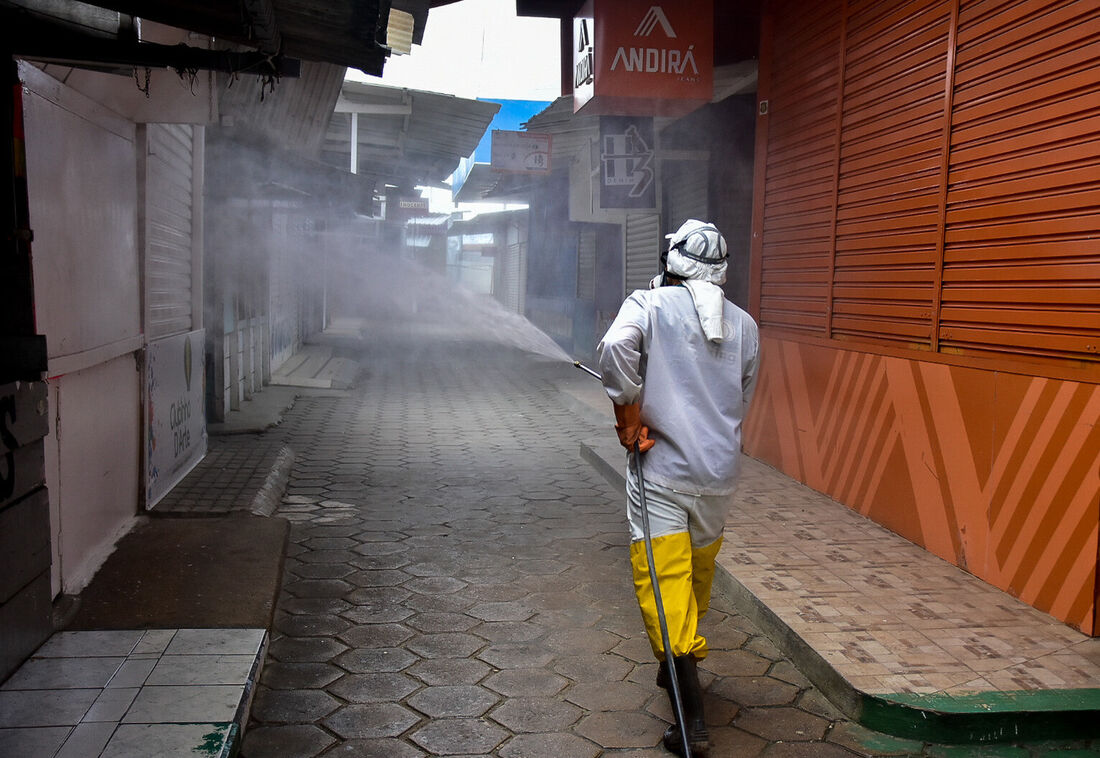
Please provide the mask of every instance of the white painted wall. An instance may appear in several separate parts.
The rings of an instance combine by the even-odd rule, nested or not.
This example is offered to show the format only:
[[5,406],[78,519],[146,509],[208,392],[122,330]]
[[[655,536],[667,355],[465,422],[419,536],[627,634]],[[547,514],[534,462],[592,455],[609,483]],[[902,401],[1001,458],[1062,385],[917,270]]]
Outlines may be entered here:
[[134,403],[139,396],[141,376],[136,367],[135,354],[129,354],[50,380],[51,431],[46,446],[47,483],[50,495],[54,593],[79,593],[110,554],[117,540],[134,525],[140,485],[139,474],[141,420]]
[[48,344],[51,423],[46,445],[47,480],[50,496],[54,560],[52,582],[54,594],[79,592],[119,538],[134,523],[140,489],[141,390],[135,355],[142,348],[139,252],[137,242],[137,159],[134,124],[29,65],[20,65],[26,92],[24,99],[31,224],[34,231],[34,274],[38,332],[45,334]]

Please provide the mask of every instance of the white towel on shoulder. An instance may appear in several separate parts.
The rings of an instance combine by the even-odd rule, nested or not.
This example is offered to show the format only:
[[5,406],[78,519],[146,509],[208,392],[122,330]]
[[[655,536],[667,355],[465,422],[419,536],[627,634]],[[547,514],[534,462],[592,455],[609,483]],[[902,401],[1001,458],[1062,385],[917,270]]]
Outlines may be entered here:
[[704,333],[709,341],[720,343],[725,339],[723,324],[724,302],[724,294],[721,288],[715,284],[697,279],[684,280],[683,284],[690,292]]

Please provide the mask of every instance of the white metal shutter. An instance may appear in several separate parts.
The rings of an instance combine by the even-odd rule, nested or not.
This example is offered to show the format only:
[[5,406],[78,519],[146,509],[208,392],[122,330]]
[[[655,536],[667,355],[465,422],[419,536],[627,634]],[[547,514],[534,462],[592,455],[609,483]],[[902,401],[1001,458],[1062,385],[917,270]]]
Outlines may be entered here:
[[503,252],[502,259],[502,279],[500,300],[507,309],[514,312],[519,312],[520,292],[519,294],[522,247],[518,244],[508,244]]
[[147,224],[146,292],[148,312],[147,335],[152,340],[189,331],[193,328],[192,310],[193,202],[193,126],[177,124],[149,124],[147,133],[146,210]]
[[577,291],[577,299],[586,302],[594,302],[596,285],[596,232],[595,227],[586,224],[580,232],[578,250]]
[[500,266],[500,290],[495,297],[510,311],[522,313],[522,286],[525,261],[526,243],[521,227],[517,224],[511,222],[506,229],[503,249],[498,259]]
[[270,246],[268,261],[268,312],[270,336],[271,370],[275,370],[294,354],[301,343],[301,319],[298,289],[296,285],[300,277],[296,270],[296,261],[290,241],[291,232],[286,213],[278,212],[273,215],[274,236],[282,237],[283,243]]
[[707,164],[702,161],[668,161],[663,166],[662,179],[665,193],[666,227],[669,232],[675,230],[685,221],[692,218],[703,221],[710,221],[710,215],[708,205],[708,181]]
[[655,212],[627,214],[625,226],[626,251],[625,284],[626,295],[637,289],[644,289],[657,272],[659,264],[660,243],[659,226],[659,215]]

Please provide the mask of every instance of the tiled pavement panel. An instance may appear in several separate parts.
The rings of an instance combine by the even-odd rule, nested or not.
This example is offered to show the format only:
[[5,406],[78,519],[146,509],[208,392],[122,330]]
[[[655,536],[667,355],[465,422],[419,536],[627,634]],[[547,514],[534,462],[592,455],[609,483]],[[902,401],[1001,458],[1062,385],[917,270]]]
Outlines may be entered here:
[[[242,750],[244,758],[483,756],[514,758],[654,757],[668,754],[658,745],[671,714],[665,695],[653,685],[656,671],[631,590],[623,496],[577,455],[578,440],[609,433],[598,418],[572,412],[556,391],[547,365],[499,347],[399,342],[367,351],[359,388],[340,397],[301,397],[280,428],[267,433],[297,453],[286,496],[276,515],[294,522],[271,646]],[[750,621],[719,595],[703,624],[713,652],[701,666],[712,738],[711,756],[973,755],[1038,755],[1065,748],[1092,755],[1086,742],[963,750],[888,737],[848,722]]]
[[15,758],[146,758],[174,756],[229,757],[243,726],[255,672],[263,660],[266,629],[158,629],[144,630],[57,632],[0,688],[0,756]]
[[284,448],[272,435],[258,434],[209,436],[207,454],[194,471],[165,495],[154,507],[154,515],[174,515],[207,516],[252,509],[255,494],[262,489],[268,474],[277,463]]
[[1082,634],[943,561],[845,507],[777,473],[760,462],[746,459],[736,508],[719,561],[737,580],[825,659],[856,690],[875,695],[962,695],[986,692],[1057,692],[1096,688],[1100,682],[1100,640]]

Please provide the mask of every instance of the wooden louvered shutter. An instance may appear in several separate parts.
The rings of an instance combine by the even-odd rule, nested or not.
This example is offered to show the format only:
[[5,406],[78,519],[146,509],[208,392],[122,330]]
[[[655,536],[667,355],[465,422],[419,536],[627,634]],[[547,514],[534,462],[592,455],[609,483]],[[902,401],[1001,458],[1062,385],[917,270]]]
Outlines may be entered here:
[[760,325],[805,336],[1017,361],[1047,358],[1081,360],[1093,369],[1100,354],[1100,113],[1100,5],[1079,2],[958,0],[812,2],[777,0],[768,75],[762,91],[767,112],[762,191],[757,196]]
[[576,299],[587,302],[595,301],[596,283],[596,231],[594,225],[583,225],[579,234]]
[[628,213],[625,221],[626,257],[626,266],[625,287],[627,296],[635,290],[647,288],[650,281],[657,272],[660,252],[659,215],[655,212]]
[[664,190],[664,205],[666,216],[666,229],[671,233],[685,221],[692,218],[703,221],[709,221],[711,217],[708,206],[708,164],[704,161],[666,161],[662,167],[662,182]]
[[762,326],[825,335],[831,264],[831,228],[834,204],[838,62],[841,26],[841,3],[836,0],[814,4],[791,0],[775,3],[774,16],[784,21],[775,25],[773,47],[775,51],[768,94],[769,125],[765,175],[759,317]]
[[959,14],[939,337],[941,349],[1006,352],[1035,355],[1095,359],[1100,351],[1100,72],[1100,6],[1096,2],[997,4],[962,1]]
[[952,3],[942,0],[924,0],[906,5],[866,0],[849,3],[845,32],[843,97],[836,211],[835,254],[832,278],[831,336],[854,337],[863,341],[900,342],[930,350],[936,286],[944,129],[945,88]]

